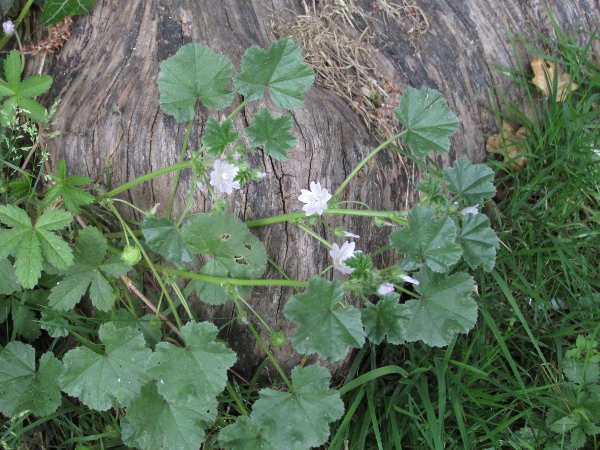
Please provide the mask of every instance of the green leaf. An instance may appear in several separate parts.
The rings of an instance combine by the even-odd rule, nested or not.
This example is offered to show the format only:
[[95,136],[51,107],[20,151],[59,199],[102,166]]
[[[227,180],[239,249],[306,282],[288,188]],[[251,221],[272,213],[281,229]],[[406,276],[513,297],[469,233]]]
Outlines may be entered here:
[[57,173],[49,176],[56,182],[46,193],[44,200],[42,204],[46,206],[53,204],[58,197],[61,196],[66,209],[77,214],[81,212],[81,206],[91,203],[95,200],[94,196],[78,188],[77,186],[87,185],[91,183],[91,178],[82,176],[77,176],[66,177],[66,163],[62,159],[58,164]]
[[195,104],[198,99],[206,106],[216,109],[222,109],[226,107],[232,102],[234,95],[227,87],[230,83],[233,70],[233,66],[231,62],[226,56],[218,54],[203,44],[191,43],[180,48],[175,55],[161,62],[158,78],[158,84],[160,92],[160,105],[163,111],[167,114],[173,115],[178,122],[189,121],[195,117]]
[[457,227],[450,217],[443,217],[438,219],[432,211],[421,205],[415,205],[408,214],[408,227],[398,229],[390,234],[389,239],[393,248],[400,253],[405,254],[408,261],[418,265],[423,261],[433,270],[437,272],[444,272],[460,260],[462,253],[461,247],[456,243],[457,233]]
[[71,224],[73,218],[71,214],[67,212],[60,210],[47,210],[38,219],[36,223],[36,229],[42,229],[48,231],[53,231],[61,229]]
[[251,233],[246,225],[236,217],[223,213],[215,214],[200,214],[188,221],[182,229],[181,234],[185,243],[190,250],[196,253],[211,255],[228,270],[232,278],[253,279],[260,277],[266,269],[267,256],[265,246]]
[[0,262],[0,295],[9,295],[20,290],[20,286],[16,279],[16,275],[15,270],[12,264],[6,259],[2,259]]
[[402,139],[402,143],[410,148],[413,154],[418,157],[425,157],[432,151],[436,154],[443,154],[448,152],[450,147],[449,137],[457,131],[457,119],[447,106],[444,98],[440,92],[432,89],[425,89],[419,90],[409,87],[403,92],[399,106],[394,109],[397,119],[406,127],[407,132]]
[[[196,292],[202,302],[214,305],[218,305],[226,303],[229,298],[224,287],[219,284],[195,280],[194,283]],[[200,274],[219,277],[226,277],[228,273],[227,267],[220,263],[218,259],[214,259],[208,262],[200,269]]]
[[249,47],[242,58],[242,71],[234,79],[235,89],[249,101],[262,98],[267,87],[269,88],[270,96],[276,106],[287,109],[295,109],[304,102],[303,94],[312,84],[314,80],[314,74],[311,68],[302,61],[301,49],[299,45],[289,39],[283,39],[273,43],[267,52],[256,46]]
[[227,380],[227,371],[236,361],[236,354],[222,343],[216,341],[218,328],[211,323],[205,322],[201,323],[189,322],[181,330],[185,345],[185,349],[166,342],[159,343],[149,362],[148,374],[157,380],[158,391],[167,401],[176,403],[185,402],[192,398],[201,405],[213,405],[216,401],[216,397],[224,390]]
[[94,0],[46,0],[43,10],[42,17],[42,24],[53,24],[58,22],[68,16],[72,16],[86,14],[90,12],[94,5]]
[[51,338],[56,338],[65,337],[69,335],[69,325],[68,321],[64,318],[62,314],[58,314],[53,311],[49,310],[41,312],[40,324],[41,328],[47,331]]
[[36,316],[30,307],[22,303],[17,302],[13,302],[11,310],[13,326],[13,329],[17,336],[32,342],[39,338],[41,334],[40,328],[41,328]]
[[472,269],[482,266],[488,272],[494,268],[496,257],[496,250],[499,245],[498,239],[490,224],[488,217],[482,214],[466,214],[463,219],[462,223],[462,227],[458,241],[463,250],[463,257]]
[[[129,327],[142,332],[148,345],[153,348],[162,340],[161,322],[156,320],[156,317],[152,314],[147,314],[139,318],[133,315],[130,311],[123,309],[119,309],[114,312],[113,322],[116,328],[120,328]],[[159,328],[157,328],[155,324],[158,324]]]
[[391,293],[382,298],[376,303],[367,303],[365,307],[361,310],[362,322],[365,329],[366,336],[373,344],[380,344],[385,337],[389,344],[402,344],[405,340],[404,322],[410,320],[410,312],[406,305],[398,303],[400,296],[395,293]]
[[251,416],[252,423],[265,429],[264,436],[271,445],[279,450],[293,450],[306,449],[319,446],[325,443],[330,433],[328,424],[342,417],[344,410],[344,406],[339,393],[329,388],[330,380],[330,374],[324,367],[312,365],[304,368],[298,366],[293,369],[291,374],[293,389],[292,393],[266,389],[260,390],[259,399],[255,402]]
[[146,217],[143,221],[141,227],[144,237],[149,248],[158,253],[170,261],[178,265],[182,265],[186,262],[192,261],[192,256],[181,237],[180,232],[176,224],[165,217],[158,218],[152,217]]
[[50,353],[46,353],[41,356],[38,369],[36,371],[35,356],[35,349],[30,345],[16,341],[8,343],[0,353],[0,410],[5,416],[10,417],[25,410],[30,410],[35,416],[45,416],[53,413],[61,405],[61,394],[58,385],[58,379],[62,371],[62,364]]
[[15,228],[25,228],[33,226],[31,220],[25,210],[12,205],[0,205],[0,222],[10,227]]
[[34,121],[39,122],[44,122],[48,119],[46,110],[32,98],[46,92],[50,87],[52,83],[52,77],[45,75],[35,75],[28,78],[21,82],[21,76],[22,70],[21,61],[21,57],[18,51],[12,50],[7,57],[4,66],[6,82],[0,80],[0,96],[5,96],[10,97],[4,101],[3,109],[9,114],[16,115],[16,107],[20,106],[25,114]]
[[484,198],[489,198],[495,196],[496,190],[492,183],[494,176],[493,171],[487,166],[480,164],[472,164],[466,157],[460,157],[454,162],[453,167],[443,169],[443,177],[447,182],[447,189],[452,193],[461,196],[467,206],[472,206],[477,204],[483,206]]
[[295,145],[296,139],[290,132],[293,126],[292,120],[290,116],[285,115],[276,119],[272,117],[268,109],[262,108],[255,116],[255,123],[246,129],[251,146],[258,146],[263,145],[263,151],[267,156],[271,156],[280,161],[287,161],[288,157],[286,151]]
[[27,231],[23,236],[16,253],[15,267],[17,278],[22,286],[26,289],[31,289],[35,287],[41,275],[42,265],[42,256],[38,236],[34,231]]
[[471,297],[474,286],[473,280],[468,274],[461,272],[451,275],[435,273],[423,265],[420,272],[414,276],[421,283],[414,288],[422,298],[418,300],[408,300],[405,304],[409,309],[412,315],[411,320],[405,322],[405,339],[410,342],[420,340],[431,346],[441,347],[449,344],[457,333],[466,333],[475,325],[477,318],[477,305]]
[[221,446],[229,450],[276,450],[264,437],[264,430],[252,424],[250,417],[241,416],[234,423],[222,429],[219,434],[219,442]]
[[364,342],[365,335],[360,317],[360,311],[351,306],[346,307],[340,306],[344,296],[343,284],[336,280],[332,282],[318,277],[312,277],[309,281],[306,291],[292,296],[285,306],[284,311],[284,316],[299,326],[291,338],[294,349],[304,354],[318,353],[322,358],[332,361],[336,361],[344,358],[351,347],[361,347]]
[[103,273],[107,273],[114,277],[126,274],[132,267],[120,261],[114,257],[108,260],[104,259],[107,249],[107,241],[96,227],[87,227],[80,230],[77,241],[77,247],[79,252],[75,257],[75,263],[73,268],[62,281],[52,288],[49,298],[49,306],[55,309],[66,311],[74,307],[89,289],[92,304],[101,311],[107,311],[111,309],[116,298],[115,291]]
[[121,423],[123,442],[128,446],[146,450],[163,450],[167,449],[194,450],[201,448],[204,438],[203,430],[209,427],[215,421],[217,410],[217,400],[209,407],[200,403],[195,399],[191,397],[184,401],[176,402],[168,402],[158,393],[154,383],[149,383],[142,387],[141,394],[133,399]]
[[239,132],[232,130],[233,124],[232,120],[228,119],[219,124],[218,120],[213,117],[209,117],[206,123],[204,136],[202,138],[202,142],[208,149],[207,154],[210,156],[217,157],[223,152],[225,148],[236,141],[239,137]]
[[70,395],[78,398],[90,408],[103,411],[113,407],[127,407],[130,402],[140,391],[142,385],[149,379],[145,373],[148,360],[152,351],[147,347],[142,333],[131,328],[116,329],[111,322],[99,326],[99,337],[105,346],[105,354],[98,354],[85,347],[78,347],[67,352],[63,358],[63,362],[65,370],[60,378],[61,389]]

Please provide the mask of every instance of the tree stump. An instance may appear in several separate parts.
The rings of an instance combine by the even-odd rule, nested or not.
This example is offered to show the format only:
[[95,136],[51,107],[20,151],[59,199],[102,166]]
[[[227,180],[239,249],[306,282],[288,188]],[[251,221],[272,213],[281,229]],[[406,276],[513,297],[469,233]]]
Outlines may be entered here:
[[[183,44],[200,42],[229,57],[237,68],[245,50],[253,44],[266,48],[295,24],[299,15],[308,16],[343,3],[333,1],[249,0],[168,1],[164,0],[98,0],[92,14],[75,18],[70,39],[56,55],[47,55],[44,71],[54,77],[54,85],[45,99],[46,106],[59,99],[56,129],[63,133],[48,144],[53,169],[61,158],[66,160],[70,174],[85,174],[116,187],[136,177],[177,162],[186,127],[160,112],[157,79],[160,62],[176,53]],[[514,96],[515,86],[495,66],[517,67],[510,34],[532,36],[534,29],[551,38],[553,34],[549,10],[562,28],[584,40],[600,21],[597,0],[555,0],[527,2],[519,0],[427,0],[410,5],[405,0],[347,1],[346,31],[352,39],[368,39],[382,79],[398,93],[409,86],[439,89],[459,120],[459,130],[452,139],[452,152],[437,161],[446,166],[459,155],[480,163],[485,157],[485,136],[497,132],[497,124],[490,109],[495,98],[494,87]],[[284,164],[256,152],[249,162],[267,173],[266,179],[228,197],[230,212],[246,221],[302,209],[297,195],[314,180],[333,192],[357,163],[378,144],[351,103],[358,90],[344,98],[317,83],[307,94],[305,105],[292,113],[298,142]],[[420,176],[418,169],[388,149],[367,164],[343,194],[341,200],[357,200],[368,203],[374,209],[403,210],[419,199],[414,187]],[[266,245],[268,256],[294,279],[305,280],[329,265],[327,252],[310,237],[290,224],[280,224],[253,230]],[[293,328],[281,312],[293,292],[290,288],[255,289],[249,301],[273,329],[291,334]],[[238,365],[250,374],[265,356],[244,326],[233,321],[221,334],[238,354]],[[172,173],[125,192],[122,197],[145,210],[160,202],[159,215],[164,213],[173,181]],[[369,252],[388,242],[386,232],[363,219],[326,219],[361,236],[356,247]],[[202,107],[190,139],[189,151],[197,151],[206,119],[216,113]],[[301,360],[289,343],[274,351],[283,367],[289,370]],[[203,317],[231,318],[236,315],[230,302],[223,307],[197,306]],[[175,204],[174,213],[182,209],[192,177],[183,171]],[[191,212],[210,210],[212,204],[200,195],[195,198]],[[251,104],[237,120],[250,120],[260,105]],[[384,5],[397,7],[398,17],[385,14]],[[342,374],[347,360],[329,367]],[[263,275],[268,278],[280,277],[273,268]],[[413,28],[419,23],[427,28],[422,35]],[[323,235],[332,242],[335,238],[322,229]],[[34,59],[28,70],[37,70]]]

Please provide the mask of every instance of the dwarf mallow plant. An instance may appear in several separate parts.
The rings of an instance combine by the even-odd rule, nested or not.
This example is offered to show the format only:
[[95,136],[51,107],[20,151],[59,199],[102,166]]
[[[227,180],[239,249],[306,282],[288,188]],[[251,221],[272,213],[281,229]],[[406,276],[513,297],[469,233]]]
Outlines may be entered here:
[[[405,89],[395,113],[403,131],[372,150],[331,194],[317,179],[299,193],[298,211],[245,222],[228,213],[222,197],[266,177],[265,172],[248,164],[248,154],[258,151],[282,163],[288,160],[287,151],[296,144],[291,116],[260,108],[246,129],[236,129],[232,119],[248,104],[268,95],[278,111],[299,108],[314,78],[311,68],[302,61],[300,46],[285,38],[265,49],[250,47],[243,56],[238,74],[229,59],[200,44],[187,44],[160,65],[158,80],[162,112],[189,124],[179,162],[129,182],[94,199],[118,217],[123,232],[118,240],[91,226],[78,228],[71,247],[59,232],[72,224],[73,214],[90,202],[79,186],[90,179],[66,178],[66,167],[57,175],[65,202],[53,198],[53,209],[37,207],[26,213],[20,206],[0,205],[0,290],[3,302],[43,280],[48,301],[36,305],[44,312],[67,315],[85,297],[109,319],[99,326],[97,342],[69,349],[59,359],[50,349],[42,354],[21,341],[9,342],[0,353],[0,412],[10,417],[26,409],[39,416],[53,414],[60,406],[61,391],[97,411],[119,407],[122,442],[140,449],[199,448],[205,437],[205,430],[216,425],[219,397],[225,388],[236,400],[217,430],[220,448],[307,449],[326,443],[330,423],[343,417],[345,409],[339,392],[330,387],[330,371],[319,365],[298,366],[286,374],[268,348],[289,341],[299,353],[333,361],[345,358],[351,348],[387,343],[399,345],[419,340],[430,346],[445,346],[475,325],[478,313],[471,270],[493,270],[498,242],[487,217],[476,209],[495,193],[492,170],[461,157],[449,168],[439,168],[429,156],[447,153],[458,122],[440,93],[432,89]],[[422,192],[421,202],[408,211],[380,211],[340,208],[339,195],[369,160],[398,140],[404,145],[392,150],[423,161],[428,173],[416,187]],[[280,374],[283,387],[262,389],[251,408],[237,397],[226,376],[237,355],[217,338],[217,326],[194,319],[187,298],[194,290],[202,301],[212,305],[233,302],[239,321],[250,330]],[[249,229],[286,221],[314,237],[314,243],[330,253],[336,280],[322,272],[307,280],[261,279],[269,261],[265,246]],[[165,217],[148,211],[138,230],[124,220],[114,206],[117,194],[170,171],[177,175]],[[282,315],[297,326],[291,337],[272,330],[245,300],[253,285],[290,286],[298,290],[286,303]],[[394,264],[378,268],[370,255],[386,249],[356,248],[357,235],[342,228],[332,229],[327,222],[329,214],[361,216],[386,230]],[[200,105],[230,114],[206,119],[201,148],[188,155],[187,142]],[[133,270],[150,272],[162,292],[159,307],[149,302],[127,276]],[[12,52],[4,66],[7,81],[0,80],[0,93],[10,108],[21,83]],[[174,194],[181,170],[194,172],[186,206],[178,218],[171,217]],[[213,199],[215,208],[207,213],[187,215],[196,190]],[[140,316],[140,308],[121,287],[121,282],[154,312]],[[73,327],[53,325],[54,336],[65,336],[75,332]],[[269,344],[261,341],[254,324],[272,333]],[[191,271],[190,262],[204,260],[200,271]],[[362,305],[357,308],[348,303],[349,294]],[[331,239],[316,230],[328,229]],[[115,255],[117,246],[124,256]]]

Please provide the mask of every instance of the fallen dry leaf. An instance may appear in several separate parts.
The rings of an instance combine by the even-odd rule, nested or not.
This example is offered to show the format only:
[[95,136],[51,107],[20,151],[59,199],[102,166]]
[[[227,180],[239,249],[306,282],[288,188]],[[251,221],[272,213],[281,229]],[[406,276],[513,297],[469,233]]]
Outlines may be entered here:
[[[553,62],[548,61],[536,56],[531,63],[534,74],[532,81],[532,83],[536,86],[547,96],[549,96],[554,83],[555,71],[557,67]],[[561,73],[560,68],[558,68],[556,94],[555,101],[564,101],[568,92],[576,90],[578,85],[570,81],[570,76],[566,73]]]
[[518,171],[527,164],[526,156],[518,156],[527,152],[526,147],[524,143],[527,137],[527,131],[525,127],[521,127],[515,132],[514,128],[507,122],[503,119],[501,132],[488,138],[486,142],[486,150],[490,153],[497,153],[504,157],[504,163],[510,163],[510,168],[514,171]]

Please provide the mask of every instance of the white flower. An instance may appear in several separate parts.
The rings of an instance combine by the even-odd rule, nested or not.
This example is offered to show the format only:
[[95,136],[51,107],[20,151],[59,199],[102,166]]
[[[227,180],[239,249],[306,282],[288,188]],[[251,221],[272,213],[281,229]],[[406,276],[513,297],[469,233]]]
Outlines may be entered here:
[[10,20],[3,23],[3,29],[5,34],[10,35],[14,33],[14,24]]
[[476,205],[469,207],[464,208],[461,212],[462,215],[464,216],[468,214],[472,214],[475,215],[479,213],[478,209],[479,205],[480,204],[476,204]]
[[378,295],[383,296],[393,292],[394,290],[394,286],[392,283],[386,282],[379,286],[379,287],[377,291]]
[[419,280],[418,280],[407,275],[400,275],[400,277],[403,281],[414,284],[414,285],[418,285],[420,284]]
[[267,177],[267,174],[264,172],[260,171],[256,173],[256,177],[260,179],[263,179]]
[[360,238],[360,236],[349,232],[348,231],[344,231],[343,236],[345,237]]
[[218,188],[222,192],[229,194],[231,194],[233,189],[240,189],[240,183],[234,180],[239,171],[239,167],[217,159],[214,164],[214,169],[210,175],[210,184]]
[[302,202],[307,204],[302,207],[308,217],[316,213],[321,216],[327,208],[327,202],[333,197],[326,189],[321,187],[320,183],[310,182],[310,191],[303,189],[301,191],[301,195],[297,198]]
[[333,260],[333,264],[334,268],[345,274],[351,274],[355,269],[348,266],[343,262],[354,255],[355,242],[350,242],[346,241],[341,247],[334,243],[331,250],[329,252]]

